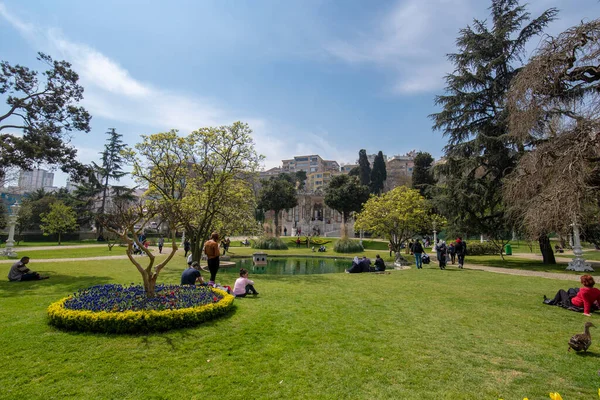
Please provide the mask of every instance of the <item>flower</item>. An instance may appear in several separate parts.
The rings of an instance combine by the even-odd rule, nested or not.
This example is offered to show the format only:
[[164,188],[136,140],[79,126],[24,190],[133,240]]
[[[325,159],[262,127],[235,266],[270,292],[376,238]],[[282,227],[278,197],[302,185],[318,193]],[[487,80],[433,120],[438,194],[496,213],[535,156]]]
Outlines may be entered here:
[[550,393],[549,394],[551,399],[554,400],[563,400],[561,395],[557,392],[552,392]]

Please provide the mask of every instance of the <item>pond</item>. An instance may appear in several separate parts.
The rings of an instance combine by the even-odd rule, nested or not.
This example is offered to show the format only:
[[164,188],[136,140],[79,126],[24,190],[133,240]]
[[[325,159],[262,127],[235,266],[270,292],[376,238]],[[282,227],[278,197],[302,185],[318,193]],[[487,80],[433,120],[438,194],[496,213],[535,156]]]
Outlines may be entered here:
[[350,259],[346,259],[303,257],[268,257],[268,261],[267,266],[254,266],[251,258],[237,259],[235,258],[230,261],[234,261],[237,266],[228,268],[220,268],[219,274],[225,273],[238,275],[240,267],[248,270],[250,274],[291,275],[323,274],[330,273],[342,273],[346,269],[351,267],[352,262]]

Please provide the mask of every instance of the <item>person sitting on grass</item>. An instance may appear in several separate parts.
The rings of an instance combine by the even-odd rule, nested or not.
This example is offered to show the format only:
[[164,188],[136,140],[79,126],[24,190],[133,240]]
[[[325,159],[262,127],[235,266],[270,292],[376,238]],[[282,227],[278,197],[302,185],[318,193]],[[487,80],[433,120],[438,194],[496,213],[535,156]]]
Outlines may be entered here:
[[248,294],[258,295],[259,293],[255,290],[253,281],[248,279],[248,271],[242,267],[240,270],[240,277],[236,279],[234,286],[233,293],[234,297],[244,297]]
[[375,271],[377,272],[381,272],[385,271],[386,268],[384,260],[381,258],[379,254],[376,255],[375,266]]
[[196,284],[201,285],[205,284],[201,275],[200,270],[200,266],[198,262],[194,261],[195,262],[188,263],[189,267],[183,271],[181,278],[181,285],[194,285]]
[[48,276],[40,276],[40,274],[36,272],[32,271],[26,266],[29,262],[31,258],[24,256],[17,262],[12,265],[9,271],[8,278],[9,281],[27,281],[48,279]]
[[544,303],[550,305],[556,305],[575,311],[581,312],[582,308],[585,316],[591,316],[591,312],[600,309],[600,289],[594,288],[595,282],[592,276],[588,275],[584,275],[579,278],[583,287],[579,289],[575,288],[571,288],[567,291],[560,289],[553,299],[548,299],[544,295]]

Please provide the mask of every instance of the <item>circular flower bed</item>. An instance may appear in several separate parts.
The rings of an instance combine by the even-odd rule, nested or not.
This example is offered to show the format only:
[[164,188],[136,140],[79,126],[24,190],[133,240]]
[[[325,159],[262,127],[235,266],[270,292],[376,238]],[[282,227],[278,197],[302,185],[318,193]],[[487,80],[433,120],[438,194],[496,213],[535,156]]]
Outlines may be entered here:
[[161,331],[177,328],[193,326],[227,313],[233,306],[234,297],[221,290],[202,286],[156,285],[156,297],[147,299],[143,286],[137,285],[126,286],[110,284],[94,286],[77,292],[50,305],[48,311],[50,325],[69,330],[116,333],[129,333]]

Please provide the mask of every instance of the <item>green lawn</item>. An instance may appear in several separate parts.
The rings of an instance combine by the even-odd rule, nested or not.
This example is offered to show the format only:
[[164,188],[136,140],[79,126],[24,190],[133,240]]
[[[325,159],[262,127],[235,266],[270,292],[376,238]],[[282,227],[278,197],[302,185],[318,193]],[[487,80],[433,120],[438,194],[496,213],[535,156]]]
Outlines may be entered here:
[[[46,325],[45,310],[48,305],[80,288],[96,284],[140,282],[139,274],[127,260],[31,264],[33,269],[52,277],[47,281],[15,283],[0,281],[0,315],[2,359],[0,397],[8,399],[118,398],[171,399],[263,398],[278,399],[519,399],[546,399],[550,391],[559,391],[565,399],[591,399],[597,397],[599,344],[595,342],[587,356],[567,352],[567,341],[572,334],[583,331],[584,316],[540,303],[543,294],[551,295],[573,283],[532,277],[520,277],[469,270],[438,271],[433,265],[421,270],[394,271],[387,275],[365,274],[337,274],[298,276],[254,276],[259,297],[236,300],[236,310],[224,318],[195,328],[150,335],[109,335],[62,332]],[[177,283],[185,262],[179,255],[165,270],[158,281]],[[0,264],[0,276],[6,276],[9,264]]]
[[[65,249],[58,247],[46,250],[30,250],[24,249],[18,250],[18,257],[29,256],[32,260],[39,259],[70,258],[95,257],[104,256],[125,255],[125,247],[114,246],[110,252],[107,245],[104,246],[86,247]],[[4,256],[0,256],[0,260],[8,258]]]

